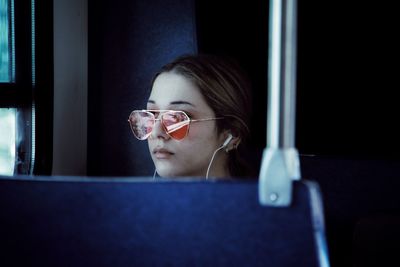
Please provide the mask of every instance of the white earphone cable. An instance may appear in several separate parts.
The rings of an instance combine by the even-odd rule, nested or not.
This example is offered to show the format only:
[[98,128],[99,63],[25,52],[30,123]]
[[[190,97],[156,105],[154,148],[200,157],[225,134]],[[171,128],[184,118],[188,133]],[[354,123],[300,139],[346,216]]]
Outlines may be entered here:
[[228,138],[227,138],[221,146],[215,150],[213,154],[210,162],[208,166],[206,176],[206,180],[208,180],[209,174],[210,169],[213,162],[215,156],[217,152],[226,147],[230,143],[233,138],[232,134],[229,134]]
[[224,148],[226,146],[225,144],[221,146],[215,150],[213,154],[210,162],[208,166],[206,176],[206,180],[208,180],[209,174],[210,169],[213,162],[215,156],[217,152]]

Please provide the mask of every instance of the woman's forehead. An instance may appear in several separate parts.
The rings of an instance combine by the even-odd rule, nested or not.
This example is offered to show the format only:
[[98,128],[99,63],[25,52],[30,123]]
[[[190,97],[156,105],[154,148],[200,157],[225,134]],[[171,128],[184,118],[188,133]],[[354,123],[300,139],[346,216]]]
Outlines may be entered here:
[[179,74],[173,73],[163,73],[158,76],[154,82],[152,90],[149,99],[149,103],[155,104],[159,106],[182,105],[189,105],[200,108],[207,105],[199,89],[192,81],[185,77]]

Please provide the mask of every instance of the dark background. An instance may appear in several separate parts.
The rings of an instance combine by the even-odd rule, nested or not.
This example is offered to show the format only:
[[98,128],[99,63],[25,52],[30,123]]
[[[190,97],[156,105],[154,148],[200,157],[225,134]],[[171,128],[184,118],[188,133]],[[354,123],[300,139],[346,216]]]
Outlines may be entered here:
[[[181,54],[198,52],[230,56],[238,61],[250,77],[253,87],[253,115],[251,125],[252,137],[249,146],[255,155],[253,160],[258,167],[262,150],[265,146],[268,67],[268,41],[269,1],[234,2],[225,0],[181,1],[133,1],[115,0],[112,5],[105,1],[89,1],[89,102],[88,171],[89,175],[152,175],[154,170],[145,142],[138,142],[131,134],[126,120],[131,110],[144,107],[149,92],[152,75],[162,65]],[[298,50],[296,146],[301,154],[330,156],[360,159],[398,159],[400,145],[398,123],[398,109],[396,91],[398,84],[394,67],[396,48],[393,9],[389,6],[366,3],[347,3],[342,5],[317,1],[298,1]]]
[[299,1],[298,63],[298,84],[297,143],[299,150],[303,153],[345,156],[355,158],[399,158],[398,151],[400,147],[398,123],[399,107],[396,92],[399,85],[395,68],[397,49],[395,38],[395,19],[393,6],[379,4],[368,2],[353,1],[343,4],[315,1]]

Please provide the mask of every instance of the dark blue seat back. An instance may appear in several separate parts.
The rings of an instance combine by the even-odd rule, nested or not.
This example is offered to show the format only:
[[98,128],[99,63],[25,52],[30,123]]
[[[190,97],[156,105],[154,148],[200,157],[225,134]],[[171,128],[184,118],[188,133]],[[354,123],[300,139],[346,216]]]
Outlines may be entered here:
[[260,206],[258,202],[258,190],[256,181],[227,181],[209,182],[192,180],[184,182],[168,181],[155,183],[150,180],[126,179],[111,180],[86,178],[80,181],[66,177],[56,180],[18,180],[0,179],[0,223],[1,249],[0,266],[4,266],[4,260],[24,266],[299,266],[320,266],[320,256],[317,249],[317,243],[324,239],[316,239],[315,232],[323,231],[321,221],[315,220],[318,210],[313,210],[311,204],[313,197],[312,186],[301,182],[295,182],[294,186],[293,205],[288,208],[273,208]]
[[258,204],[257,189],[257,182],[230,181],[220,182],[207,182],[199,181],[177,182],[170,181],[155,183],[149,181],[110,180],[92,179],[84,181],[58,180],[59,181],[17,180],[0,179],[0,220],[2,225],[0,229],[2,261],[6,260],[26,266],[188,266],[318,266],[317,241],[313,232],[321,226],[313,222],[310,191],[308,185],[296,181],[294,188],[294,202],[291,208],[276,208],[262,207]]

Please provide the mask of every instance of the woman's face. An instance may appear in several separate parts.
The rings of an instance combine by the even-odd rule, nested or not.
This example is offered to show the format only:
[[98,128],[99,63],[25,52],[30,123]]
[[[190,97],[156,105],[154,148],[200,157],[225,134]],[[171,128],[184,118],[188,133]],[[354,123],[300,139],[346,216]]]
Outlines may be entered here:
[[[159,121],[156,122],[152,133],[148,139],[149,150],[158,174],[163,177],[186,176],[205,176],[214,151],[220,147],[224,141],[224,134],[217,135],[216,120],[203,121],[190,123],[189,131],[186,137],[181,140],[175,140],[167,135]],[[147,109],[152,110],[182,110],[192,119],[216,118],[214,112],[207,104],[199,89],[188,79],[182,75],[170,72],[159,74],[155,81],[147,105]],[[220,151],[215,157],[210,172],[210,176],[228,176],[227,167],[227,157],[224,151]]]

